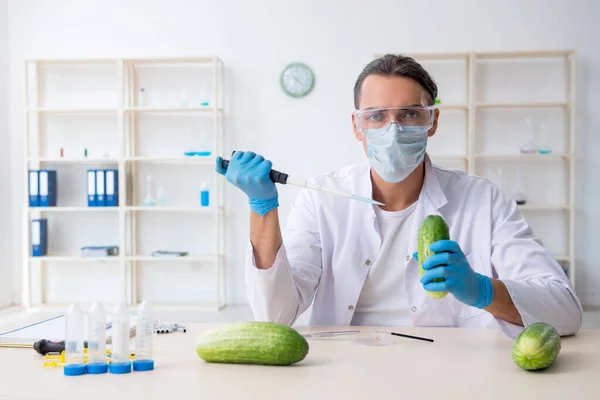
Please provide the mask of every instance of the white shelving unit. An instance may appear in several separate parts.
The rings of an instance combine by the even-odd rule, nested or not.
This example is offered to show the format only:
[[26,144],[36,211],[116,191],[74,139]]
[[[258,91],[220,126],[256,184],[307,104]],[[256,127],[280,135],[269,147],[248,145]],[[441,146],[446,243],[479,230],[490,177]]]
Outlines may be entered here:
[[[429,71],[438,84],[440,100],[440,128],[430,143],[429,153],[435,163],[452,168],[457,168],[494,180],[492,166],[504,169],[520,168],[523,174],[539,175],[542,168],[549,173],[526,187],[527,191],[539,191],[536,201],[529,201],[519,208],[533,227],[534,222],[545,226],[535,232],[540,236],[558,232],[562,243],[544,244],[561,264],[575,286],[575,146],[576,140],[575,113],[575,54],[571,51],[533,51],[529,52],[496,52],[409,54]],[[537,124],[548,120],[557,127],[552,154],[521,154],[519,148],[522,143],[517,142],[522,124],[510,125],[505,121],[521,121],[530,114]],[[560,193],[552,192],[547,188],[560,185],[563,189]],[[459,127],[452,130],[446,128],[452,122]],[[442,134],[448,137],[438,139]]]
[[[160,277],[171,275],[170,268],[200,268],[210,270],[213,279],[204,281],[197,287],[191,287],[185,276],[180,283],[192,291],[192,297],[201,292],[209,293],[209,301],[179,301],[176,290],[170,287],[175,300],[163,305],[220,310],[225,304],[225,218],[223,181],[214,172],[215,156],[221,154],[224,146],[224,64],[218,57],[185,57],[187,58],[26,60],[25,65],[25,183],[30,169],[52,168],[58,170],[58,203],[56,207],[29,207],[27,183],[24,195],[23,230],[23,302],[27,307],[46,304],[50,278],[47,265],[81,265],[82,269],[92,265],[118,265],[118,282],[110,282],[118,288],[104,287],[115,294],[106,302],[114,304],[124,298],[130,306],[139,304],[144,296],[144,268],[149,265],[161,268]],[[31,257],[30,220],[47,217],[49,225],[57,217],[66,217],[76,222],[83,218],[99,218],[103,220],[111,216],[116,219],[118,256],[83,258],[74,249],[74,245],[62,247],[72,250],[52,252],[56,238],[49,233],[49,254],[43,257]],[[170,219],[182,215],[184,221],[213,239],[206,247],[200,238],[196,239],[197,249],[191,249],[188,256],[173,258],[153,257],[144,244],[143,220],[146,215],[163,217],[159,226],[149,224],[160,231],[174,232],[183,226],[169,226]],[[210,188],[210,206],[201,208],[199,186],[195,191],[189,190],[173,195],[174,203],[161,206],[143,205],[143,186],[141,176],[145,168],[154,168],[174,190],[185,187],[176,179],[204,177]],[[119,170],[119,205],[115,207],[87,207],[84,171],[88,169],[110,168]],[[68,147],[72,138],[96,127],[99,118],[105,130],[96,132],[94,143],[111,154],[83,154],[81,150],[62,155],[62,146]],[[205,140],[202,149],[212,152],[209,157],[185,157],[181,147],[176,153],[177,144],[170,146],[172,132],[182,120],[189,124],[188,132],[179,132],[178,141],[192,147]],[[157,132],[151,131],[159,122],[170,131]],[[62,223],[58,232],[67,232],[71,227]],[[68,303],[69,293],[54,304]],[[145,120],[146,116],[158,116],[162,120]],[[86,273],[86,280],[94,280],[93,272]],[[97,232],[90,232],[92,240],[98,240]],[[142,86],[145,90],[145,99],[140,96]],[[63,135],[59,144],[56,138],[57,134]],[[170,149],[170,154],[163,154],[165,148]],[[69,198],[60,195],[68,191]]]

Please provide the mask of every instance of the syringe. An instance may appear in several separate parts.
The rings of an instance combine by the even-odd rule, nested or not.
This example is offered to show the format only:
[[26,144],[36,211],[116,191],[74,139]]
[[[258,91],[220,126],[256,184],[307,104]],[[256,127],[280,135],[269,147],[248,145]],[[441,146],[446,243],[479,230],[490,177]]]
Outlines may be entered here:
[[[273,182],[281,184],[287,184],[318,191],[325,192],[341,196],[355,200],[371,204],[381,205],[383,206],[384,204],[374,200],[358,195],[337,190],[324,187],[320,185],[309,184],[308,181],[297,181],[290,179],[288,174],[277,171],[278,170],[271,169],[269,176]],[[227,169],[229,164],[229,160],[223,159],[220,165],[225,169]]]

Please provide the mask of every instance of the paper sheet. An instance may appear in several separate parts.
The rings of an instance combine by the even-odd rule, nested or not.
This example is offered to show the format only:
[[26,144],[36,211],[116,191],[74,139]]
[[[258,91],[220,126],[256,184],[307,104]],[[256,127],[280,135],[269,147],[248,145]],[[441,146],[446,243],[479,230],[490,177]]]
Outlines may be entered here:
[[[40,339],[59,340],[64,340],[65,336],[65,323],[64,314],[59,316],[37,322],[33,324],[7,332],[0,333],[0,343],[20,343],[31,344]],[[84,315],[84,340],[87,340],[88,324],[87,319],[87,315]],[[136,316],[130,316],[129,327],[135,326],[137,318]],[[107,322],[109,325],[112,318],[109,314],[107,317]],[[107,328],[107,337],[111,335],[111,329]]]

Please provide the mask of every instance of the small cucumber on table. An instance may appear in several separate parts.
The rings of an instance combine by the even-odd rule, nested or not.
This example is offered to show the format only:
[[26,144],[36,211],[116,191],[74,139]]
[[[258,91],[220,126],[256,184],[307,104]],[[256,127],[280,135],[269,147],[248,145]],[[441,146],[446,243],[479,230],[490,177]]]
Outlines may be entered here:
[[[429,248],[430,245],[435,242],[441,240],[450,240],[449,229],[444,219],[438,215],[428,215],[423,221],[420,227],[418,235],[418,261],[420,276],[423,276],[426,271],[422,267],[423,262],[430,256],[434,254]],[[426,291],[431,297],[439,299],[446,297],[449,292],[436,292]],[[442,277],[434,280],[436,282],[444,281]]]
[[555,361],[561,349],[561,339],[559,334],[553,326],[544,322],[535,322],[526,327],[520,334],[515,341],[512,351],[512,357],[514,362],[520,367],[526,370],[539,370],[547,368]]
[[284,325],[269,322],[250,321],[230,324],[205,331],[198,338],[196,344],[197,355],[206,362],[217,363],[276,365],[290,365],[303,360],[309,352],[309,346],[307,340],[295,330]]

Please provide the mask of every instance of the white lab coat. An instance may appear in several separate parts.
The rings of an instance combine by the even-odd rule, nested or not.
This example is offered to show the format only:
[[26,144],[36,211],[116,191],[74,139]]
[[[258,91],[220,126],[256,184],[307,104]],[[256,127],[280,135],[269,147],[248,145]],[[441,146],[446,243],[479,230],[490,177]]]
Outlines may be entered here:
[[[526,326],[538,320],[550,323],[563,335],[574,334],[580,329],[582,321],[581,304],[560,265],[552,258],[532,231],[512,200],[503,195],[497,187],[482,178],[433,166],[427,155],[425,161],[425,180],[418,201],[407,254],[397,262],[405,265],[405,286],[413,326],[466,327],[500,327],[510,338],[515,338],[523,328],[500,319],[481,309],[465,305],[450,294],[443,299],[433,299],[424,290],[419,280],[418,264],[411,255],[417,250],[418,229],[422,220],[429,214],[441,215],[449,225],[451,238],[460,245],[472,268],[477,272],[503,281]],[[310,325],[349,325],[370,267],[377,256],[381,243],[375,213],[372,205],[337,196],[304,189],[296,199],[283,234],[284,242],[271,269],[263,270],[256,269],[251,244],[246,255],[246,278],[247,296],[256,320],[292,325],[297,318],[313,304]],[[372,192],[369,164],[365,162],[343,168],[339,171],[315,178],[310,182],[371,198]]]

